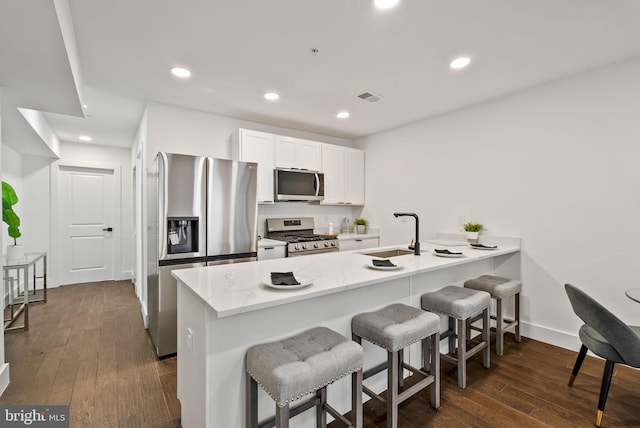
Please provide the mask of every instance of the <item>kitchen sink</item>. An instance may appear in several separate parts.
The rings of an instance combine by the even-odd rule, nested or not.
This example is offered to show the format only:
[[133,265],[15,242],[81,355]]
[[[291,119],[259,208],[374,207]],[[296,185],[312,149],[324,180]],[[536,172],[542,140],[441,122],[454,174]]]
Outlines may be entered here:
[[389,250],[361,253],[364,255],[383,258],[386,258],[410,254],[414,254],[414,251],[402,249],[393,249]]

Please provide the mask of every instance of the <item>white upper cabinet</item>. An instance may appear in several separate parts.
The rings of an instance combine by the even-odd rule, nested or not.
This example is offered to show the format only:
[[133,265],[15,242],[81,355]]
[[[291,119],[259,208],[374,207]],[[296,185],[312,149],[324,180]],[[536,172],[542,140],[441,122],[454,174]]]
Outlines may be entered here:
[[327,205],[364,205],[365,200],[364,193],[364,151],[346,147],[328,144],[323,144],[322,151],[322,170],[324,174],[325,199],[320,203]]
[[256,162],[258,165],[258,174],[257,193],[258,203],[263,204],[269,204],[274,202],[274,191],[275,145],[275,135],[262,132],[240,129],[237,144],[237,159],[242,161],[251,162]]
[[321,204],[343,204],[345,200],[345,181],[344,158],[344,147],[334,145],[324,144],[322,150],[324,180],[325,197]]
[[311,170],[316,171],[320,171],[322,167],[322,143],[290,137],[280,136],[276,136],[276,166],[279,168],[291,168]]
[[344,148],[344,175],[345,185],[344,189],[345,195],[345,202],[357,205],[364,205],[365,201],[364,174],[364,151],[351,148]]

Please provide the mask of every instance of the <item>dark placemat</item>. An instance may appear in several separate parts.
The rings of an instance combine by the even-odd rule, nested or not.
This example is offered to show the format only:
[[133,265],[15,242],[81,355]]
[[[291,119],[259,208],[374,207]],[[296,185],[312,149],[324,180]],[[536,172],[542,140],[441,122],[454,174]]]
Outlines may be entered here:
[[271,272],[271,281],[273,285],[299,285],[300,283],[296,279],[292,272]]
[[464,254],[461,252],[451,252],[450,250],[446,249],[434,249],[435,252],[439,254],[458,255]]
[[470,246],[478,248],[486,248],[493,249],[497,248],[497,245],[489,246],[482,244],[471,243]]
[[386,259],[382,260],[377,259],[373,259],[372,262],[374,266],[379,267],[395,267],[398,265],[393,264],[391,261]]

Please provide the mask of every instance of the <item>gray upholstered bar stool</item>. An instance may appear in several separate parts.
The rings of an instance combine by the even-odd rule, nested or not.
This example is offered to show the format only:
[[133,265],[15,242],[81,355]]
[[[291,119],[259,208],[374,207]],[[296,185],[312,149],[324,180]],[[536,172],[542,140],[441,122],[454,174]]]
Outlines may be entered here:
[[[393,304],[379,310],[356,315],[352,320],[352,338],[359,343],[364,339],[386,350],[388,356],[386,361],[366,371],[362,377],[366,379],[382,371],[387,369],[387,396],[386,401],[364,385],[363,390],[370,397],[386,405],[387,409],[387,427],[397,428],[398,405],[419,391],[431,385],[431,406],[436,409],[440,407],[440,387],[439,338],[440,320],[437,315],[425,312],[420,309],[401,304]],[[403,353],[405,347],[422,340],[422,369],[416,368],[404,362]],[[400,393],[399,389],[403,384],[403,368],[423,377],[418,383]]]
[[[477,278],[469,280],[464,283],[465,288],[484,291],[488,292],[492,298],[496,300],[496,315],[490,317],[496,320],[496,354],[502,357],[504,348],[504,333],[509,332],[514,332],[516,342],[521,342],[519,317],[520,295],[522,288],[522,284],[520,281],[491,275],[482,275]],[[504,317],[502,304],[504,299],[510,298],[514,296],[515,302],[515,308],[514,319],[508,319]]]
[[[441,335],[441,339],[449,338],[449,354],[454,352],[457,337],[457,358],[447,354],[441,354],[441,358],[458,365],[458,383],[460,388],[466,388],[466,360],[483,350],[483,366],[488,368],[490,364],[489,333],[489,309],[491,298],[487,292],[473,290],[455,286],[447,286],[437,291],[421,295],[421,303],[422,309],[448,316],[448,331]],[[480,341],[470,339],[466,333],[466,322],[481,313],[483,321],[482,337]],[[468,342],[473,344],[473,348],[467,349]]]
[[[326,415],[328,413],[352,427],[362,428],[362,374],[363,352],[360,345],[326,327],[316,327],[298,335],[273,342],[253,346],[246,352],[247,388],[246,404],[247,414],[247,427],[253,428],[272,427],[283,428],[289,426],[289,418],[316,406],[316,424],[318,428],[327,426]],[[348,420],[327,403],[327,385],[350,374],[352,375],[352,421]],[[276,415],[258,423],[257,388],[258,384],[276,401]],[[314,396],[290,408],[291,402],[314,392]]]

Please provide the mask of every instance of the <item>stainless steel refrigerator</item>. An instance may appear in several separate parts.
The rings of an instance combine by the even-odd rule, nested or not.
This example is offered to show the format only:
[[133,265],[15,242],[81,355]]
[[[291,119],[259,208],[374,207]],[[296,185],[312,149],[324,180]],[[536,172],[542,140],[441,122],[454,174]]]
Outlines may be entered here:
[[253,163],[159,152],[156,158],[156,170],[149,175],[148,210],[148,295],[149,331],[159,357],[174,354],[177,350],[177,282],[171,275],[172,270],[210,265],[251,261],[257,259],[257,164]]

